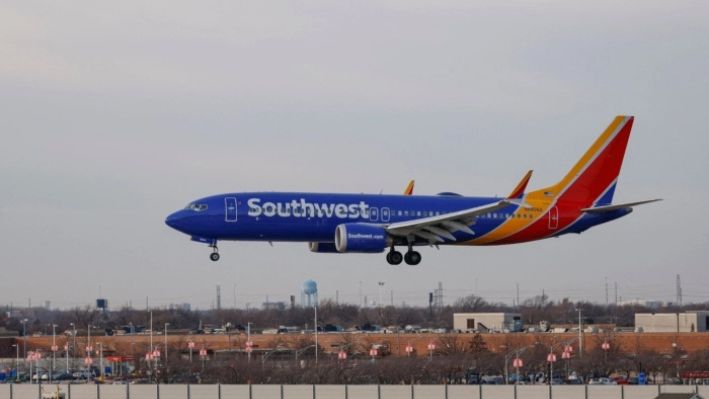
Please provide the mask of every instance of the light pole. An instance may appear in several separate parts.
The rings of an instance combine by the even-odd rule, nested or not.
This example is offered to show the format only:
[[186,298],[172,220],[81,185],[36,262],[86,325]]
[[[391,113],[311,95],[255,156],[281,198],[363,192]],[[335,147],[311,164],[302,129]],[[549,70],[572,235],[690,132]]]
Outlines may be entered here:
[[188,343],[189,353],[189,360],[191,364],[192,362],[192,361],[193,355],[192,357],[194,346],[195,348],[195,344],[194,342],[190,340]]
[[561,356],[564,361],[565,359],[566,369],[566,377],[568,380],[569,376],[569,363],[571,356],[571,352],[569,352],[566,350],[563,351]]
[[[252,344],[250,337],[251,326],[252,324],[253,323],[249,322],[247,324],[247,347],[250,347]],[[251,355],[251,351],[247,351],[247,362],[250,363]]]
[[679,380],[680,374],[680,366],[679,368],[680,363],[679,360],[681,357],[680,353],[678,353],[679,349],[677,342],[672,342],[671,347],[672,345],[673,351],[673,358],[677,356],[677,359],[675,363],[676,365],[676,376]]
[[153,346],[153,314],[151,309],[150,314],[150,352],[152,353],[154,349]]
[[32,384],[34,383],[33,378],[33,368],[32,361],[34,356],[34,352],[30,352],[26,358],[27,361],[28,359],[30,363],[29,368],[30,369],[29,373],[30,383]]
[[407,357],[410,357],[411,355],[414,351],[414,347],[409,343],[408,342],[405,348],[405,352],[407,353]]
[[379,293],[378,291],[379,297],[379,305],[380,315],[381,317],[382,301],[382,291],[383,287],[385,284],[385,282],[381,281],[378,282],[379,289]]
[[87,340],[86,353],[86,357],[85,362],[88,369],[87,372],[87,383],[90,382],[93,361],[92,356],[93,347],[91,345],[91,329],[92,327],[90,322],[87,327]]
[[608,351],[610,348],[610,344],[606,341],[604,341],[601,346],[604,352],[604,362],[607,366],[607,355]]
[[199,351],[199,355],[202,361],[202,373],[204,373],[205,364],[207,356],[207,351],[204,347]]
[[168,327],[171,323],[165,323],[164,326],[164,343],[165,361],[164,365],[165,369],[165,377],[167,381],[168,358]]
[[550,352],[547,357],[547,363],[548,361],[550,365],[549,384],[550,385],[552,385],[553,373],[553,365],[557,360],[557,356],[553,353],[553,349],[550,348]]
[[56,344],[56,329],[57,325],[56,324],[52,324],[53,332],[53,337],[51,351],[52,349],[52,365],[51,372],[49,378],[50,382],[52,381],[52,377],[56,368],[56,353],[58,349],[57,345]]
[[375,363],[375,359],[378,354],[378,350],[375,348],[371,348],[369,352],[369,354],[371,358],[371,362]]
[[338,353],[338,360],[342,362],[343,364],[347,357],[347,352],[340,348],[340,350]]
[[14,366],[15,372],[15,379],[19,378],[18,377],[19,356],[19,346],[16,342],[14,345],[11,345],[16,348],[16,355],[15,368]]
[[26,318],[22,320],[21,323],[23,326],[23,357],[27,357],[27,345],[26,326],[28,319]]
[[583,354],[583,350],[582,329],[582,316],[581,311],[582,311],[580,306],[578,306],[576,310],[578,311],[578,336],[579,354],[579,358],[582,358]]
[[64,346],[66,361],[66,372],[68,375],[69,371],[69,346],[68,339]]
[[76,358],[76,348],[77,332],[75,323],[69,323],[72,328],[73,337],[72,354],[72,359],[73,367],[76,367],[75,356]]
[[513,361],[513,366],[516,370],[516,374],[515,385],[518,385],[520,376],[519,371],[519,369],[523,367],[524,364],[522,359],[517,355]]
[[427,348],[429,352],[429,361],[432,360],[433,352],[434,352],[436,348],[436,344],[434,342],[430,342],[427,346]]
[[100,374],[99,372],[103,382],[103,380],[105,376],[104,372],[103,357],[103,346],[102,342],[98,342],[97,344],[99,347],[99,360]]
[[314,305],[314,324],[315,344],[315,363],[317,366],[318,362],[318,328],[317,307],[317,301]]

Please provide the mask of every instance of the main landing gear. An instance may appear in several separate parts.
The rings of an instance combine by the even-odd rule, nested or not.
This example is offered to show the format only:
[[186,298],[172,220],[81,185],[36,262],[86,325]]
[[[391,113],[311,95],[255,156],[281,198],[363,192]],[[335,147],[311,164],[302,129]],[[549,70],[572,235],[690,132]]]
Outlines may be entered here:
[[422,258],[420,253],[416,251],[410,250],[404,255],[404,259],[407,264],[413,266],[418,265],[421,261]]
[[210,259],[211,260],[216,262],[217,261],[220,259],[220,256],[218,251],[217,242],[215,241],[209,245],[213,250],[213,252],[209,255]]
[[403,260],[403,255],[392,247],[392,249],[387,253],[386,258],[387,262],[391,265],[400,265]]
[[414,266],[420,263],[422,258],[420,253],[414,250],[410,247],[404,255],[400,252],[395,250],[393,246],[392,246],[386,257],[387,262],[391,265],[398,265],[405,261],[409,265]]

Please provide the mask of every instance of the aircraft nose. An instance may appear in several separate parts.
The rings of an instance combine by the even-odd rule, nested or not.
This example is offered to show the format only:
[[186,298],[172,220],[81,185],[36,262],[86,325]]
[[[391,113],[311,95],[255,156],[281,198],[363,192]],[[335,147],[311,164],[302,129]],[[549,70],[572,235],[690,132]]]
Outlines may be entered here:
[[181,221],[184,217],[181,211],[178,211],[171,214],[166,218],[165,223],[170,227],[177,230],[181,230]]

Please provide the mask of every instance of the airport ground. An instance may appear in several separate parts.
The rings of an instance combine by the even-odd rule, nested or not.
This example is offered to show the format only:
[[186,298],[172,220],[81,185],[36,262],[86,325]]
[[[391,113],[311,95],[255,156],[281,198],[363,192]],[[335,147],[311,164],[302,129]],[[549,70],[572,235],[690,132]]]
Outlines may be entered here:
[[[18,354],[23,351],[41,353],[42,358],[34,364],[35,369],[50,371],[52,360],[56,379],[84,380],[96,378],[101,380],[100,371],[110,367],[110,376],[103,377],[107,382],[122,381],[177,383],[216,383],[403,384],[501,384],[519,381],[528,384],[546,384],[550,378],[555,384],[606,383],[637,384],[640,373],[644,373],[647,383],[665,384],[669,383],[702,384],[709,381],[709,375],[693,376],[689,373],[709,370],[709,333],[582,333],[582,356],[576,348],[568,359],[561,358],[565,347],[578,348],[578,333],[530,333],[484,334],[461,333],[425,334],[320,333],[317,338],[318,353],[315,357],[315,334],[231,334],[209,334],[93,336],[90,343],[87,336],[53,336],[5,338],[1,340]],[[6,369],[16,367],[25,376],[30,369],[26,360],[6,357],[3,362]],[[92,376],[87,375],[86,346],[94,347],[90,355],[94,371]],[[518,356],[524,363],[518,375],[513,362]],[[161,351],[155,358],[147,359],[152,341],[152,348]],[[556,364],[550,367],[548,353],[557,354]],[[65,344],[71,353],[76,348],[76,357],[66,355]],[[65,370],[75,375],[60,377]],[[53,342],[58,350],[53,360]]]
[[[632,314],[649,310],[633,306],[606,306],[545,301],[543,297],[517,306],[527,325],[538,326],[540,321],[551,320],[552,331],[573,330],[578,307],[584,307],[584,326],[602,326],[581,333],[580,346],[578,332],[452,333],[452,313],[459,311],[506,311],[508,307],[488,304],[476,297],[467,297],[441,309],[401,307],[367,308],[323,302],[318,315],[320,325],[345,326],[337,332],[319,333],[316,338],[312,331],[313,310],[297,307],[282,309],[234,309],[203,311],[172,309],[99,311],[89,308],[65,310],[27,309],[9,312],[0,324],[11,336],[0,338],[0,370],[8,381],[30,380],[30,365],[38,379],[85,381],[96,378],[103,382],[275,384],[493,384],[521,382],[528,384],[574,384],[590,382],[628,384],[639,383],[641,373],[650,384],[686,383],[691,384],[708,382],[709,360],[709,333],[663,333],[633,332]],[[384,326],[422,325],[415,334],[391,327],[374,332],[364,332],[375,323]],[[301,331],[282,334],[263,334],[282,324],[303,326]],[[524,363],[517,372],[513,364],[517,357]],[[555,364],[548,362],[550,353],[557,355]],[[149,321],[151,312],[154,320],[151,338]],[[563,353],[568,346],[573,348],[567,359]],[[38,360],[29,360],[31,354],[38,356]]]
[[188,385],[184,384],[164,385],[44,385],[8,385],[0,385],[0,399],[189,399],[422,399],[551,399],[555,398],[570,399],[651,399],[661,397],[660,395],[676,395],[683,392],[686,396],[664,396],[668,399],[676,399],[709,397],[709,386],[674,385],[666,386],[627,386],[623,385],[609,386],[592,385],[574,386],[484,385],[289,385],[272,384],[250,385],[214,384]]

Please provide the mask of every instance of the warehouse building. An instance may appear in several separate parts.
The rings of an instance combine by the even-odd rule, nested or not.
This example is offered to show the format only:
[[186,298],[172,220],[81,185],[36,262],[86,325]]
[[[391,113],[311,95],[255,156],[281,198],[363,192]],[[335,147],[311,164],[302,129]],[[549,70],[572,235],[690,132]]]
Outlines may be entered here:
[[709,321],[709,311],[691,311],[683,313],[635,313],[635,329],[639,332],[706,332]]
[[455,331],[466,332],[515,332],[523,331],[523,325],[520,313],[454,313],[453,328]]

